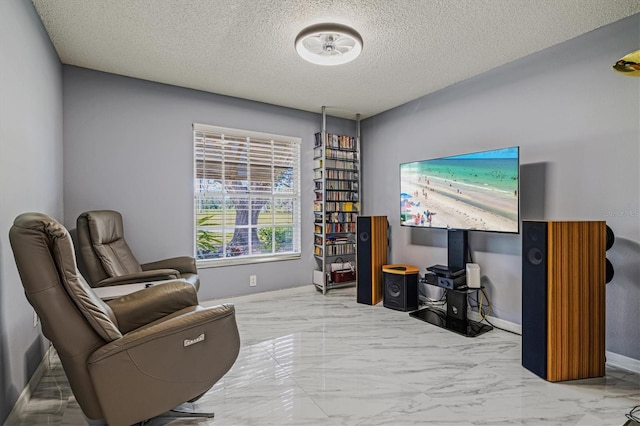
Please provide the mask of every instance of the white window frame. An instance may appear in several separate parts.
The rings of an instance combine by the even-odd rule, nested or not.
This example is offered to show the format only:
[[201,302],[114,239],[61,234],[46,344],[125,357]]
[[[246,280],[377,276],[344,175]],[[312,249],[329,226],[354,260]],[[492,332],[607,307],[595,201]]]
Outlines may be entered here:
[[[224,266],[299,259],[301,255],[301,218],[300,201],[301,197],[300,176],[300,150],[302,138],[287,136],[194,123],[193,128],[193,185],[194,255],[199,268]],[[237,257],[199,258],[197,234],[199,230],[207,230],[229,234],[234,232],[236,226],[228,224],[223,212],[222,223],[211,226],[198,226],[199,205],[209,197],[226,197],[227,195],[236,198],[269,198],[271,207],[277,199],[292,201],[292,251],[276,253],[275,229],[278,225],[274,208],[271,209],[272,217],[269,226],[273,227],[271,253],[252,254],[250,243],[248,247],[249,253]],[[264,141],[271,141],[271,190],[267,192],[263,190],[255,192],[249,189],[243,193],[236,193],[229,189],[225,182],[225,165],[238,164],[225,159],[225,152],[222,148],[225,142],[225,138],[237,140],[244,139],[249,147],[252,140],[261,142],[261,149],[265,146]],[[274,164],[274,144],[284,144],[290,145],[293,172],[292,185],[288,192],[276,191]],[[222,154],[215,157],[221,167],[208,169],[223,175],[222,182],[213,189],[200,191],[198,187],[199,172],[202,177],[207,170],[207,163],[203,161],[205,156],[203,148],[205,143],[210,147],[222,149]],[[251,175],[251,164],[245,162],[249,179]],[[226,238],[223,238],[223,253],[227,253]],[[253,227],[258,228],[257,224],[248,223],[249,231]],[[260,170],[264,172],[264,164]],[[251,230],[248,234],[250,239]]]

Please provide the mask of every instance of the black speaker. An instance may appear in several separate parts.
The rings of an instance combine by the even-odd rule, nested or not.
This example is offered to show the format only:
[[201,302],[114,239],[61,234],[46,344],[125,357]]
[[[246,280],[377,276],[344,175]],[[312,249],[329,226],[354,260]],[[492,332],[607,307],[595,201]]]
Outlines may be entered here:
[[388,273],[384,273],[384,290],[383,307],[401,311],[412,311],[418,309],[417,274],[403,275]]
[[540,377],[546,378],[547,362],[547,239],[547,222],[536,222],[522,221],[522,250],[522,365]]
[[382,266],[387,263],[388,239],[388,222],[386,216],[357,216],[357,240],[356,249],[357,271],[357,302],[365,304],[374,305],[383,300],[383,290],[384,284]]
[[[615,241],[615,236],[613,231],[607,224],[606,229],[606,251],[611,249]],[[612,263],[606,257],[606,283],[608,284],[613,279],[614,275],[614,268]]]

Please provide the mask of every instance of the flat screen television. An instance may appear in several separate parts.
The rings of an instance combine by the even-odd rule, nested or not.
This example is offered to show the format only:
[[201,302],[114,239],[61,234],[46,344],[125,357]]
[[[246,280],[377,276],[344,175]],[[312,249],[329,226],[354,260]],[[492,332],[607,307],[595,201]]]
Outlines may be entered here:
[[504,148],[400,164],[400,190],[401,222],[403,226],[514,233],[519,233],[519,147]]

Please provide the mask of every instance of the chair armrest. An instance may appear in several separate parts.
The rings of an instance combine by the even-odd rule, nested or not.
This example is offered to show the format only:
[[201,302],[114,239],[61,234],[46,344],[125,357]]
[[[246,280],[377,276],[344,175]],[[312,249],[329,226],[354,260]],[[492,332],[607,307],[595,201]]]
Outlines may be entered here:
[[[132,424],[158,415],[184,402],[195,399],[211,388],[231,367],[237,358],[240,346],[240,340],[235,319],[235,311],[232,305],[212,307],[214,308],[189,307],[177,312],[170,318],[162,319],[133,331],[99,348],[88,357],[87,365],[97,397],[108,424]],[[141,395],[144,400],[141,404]]]
[[124,334],[188,307],[198,305],[197,293],[193,285],[183,280],[177,280],[160,284],[114,299],[107,301],[116,318],[119,330]]
[[174,269],[156,269],[158,270],[145,271],[108,278],[97,283],[96,287],[101,287],[125,284],[140,283],[167,280],[176,280],[180,278],[180,273]]
[[[89,357],[88,364],[96,364],[106,360],[124,351],[130,351],[143,345],[164,339],[190,331],[206,323],[217,322],[224,325],[227,330],[218,330],[222,333],[210,337],[223,342],[228,339],[228,344],[232,346],[234,342],[240,343],[235,318],[235,307],[231,304],[225,304],[206,308],[198,305],[185,308],[169,318],[132,331],[126,334],[121,338],[102,346]],[[185,346],[182,342],[179,346],[173,346],[165,348],[167,352],[174,350],[183,350]],[[154,356],[160,356],[163,351],[157,351]],[[228,318],[232,321],[223,321]],[[168,358],[174,358],[173,354]]]
[[181,256],[147,263],[141,264],[141,268],[145,271],[156,269],[174,269],[182,273],[190,273],[197,274],[197,271],[195,259],[193,257],[185,256]]

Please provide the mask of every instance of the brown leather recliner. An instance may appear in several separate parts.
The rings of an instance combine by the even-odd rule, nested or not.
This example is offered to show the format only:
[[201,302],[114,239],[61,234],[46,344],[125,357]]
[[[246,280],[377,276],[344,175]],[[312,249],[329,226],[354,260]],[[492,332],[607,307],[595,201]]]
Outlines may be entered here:
[[194,257],[185,256],[177,257],[144,264],[138,262],[128,246],[124,237],[124,230],[122,217],[119,212],[110,210],[86,211],[77,218],[77,237],[80,256],[89,282],[92,287],[98,287],[173,279],[183,279],[189,282],[198,289],[200,284]]
[[104,419],[111,425],[126,425],[152,418],[185,402],[194,400],[211,388],[232,366],[238,355],[240,343],[233,305],[222,305],[206,308],[199,306],[195,287],[179,279],[164,285],[150,287],[105,303],[99,299],[77,270],[73,243],[67,230],[54,219],[39,213],[24,213],[16,218],[9,234],[11,246],[27,299],[41,320],[43,334],[50,340],[57,351],[75,397],[86,416],[92,419]]

